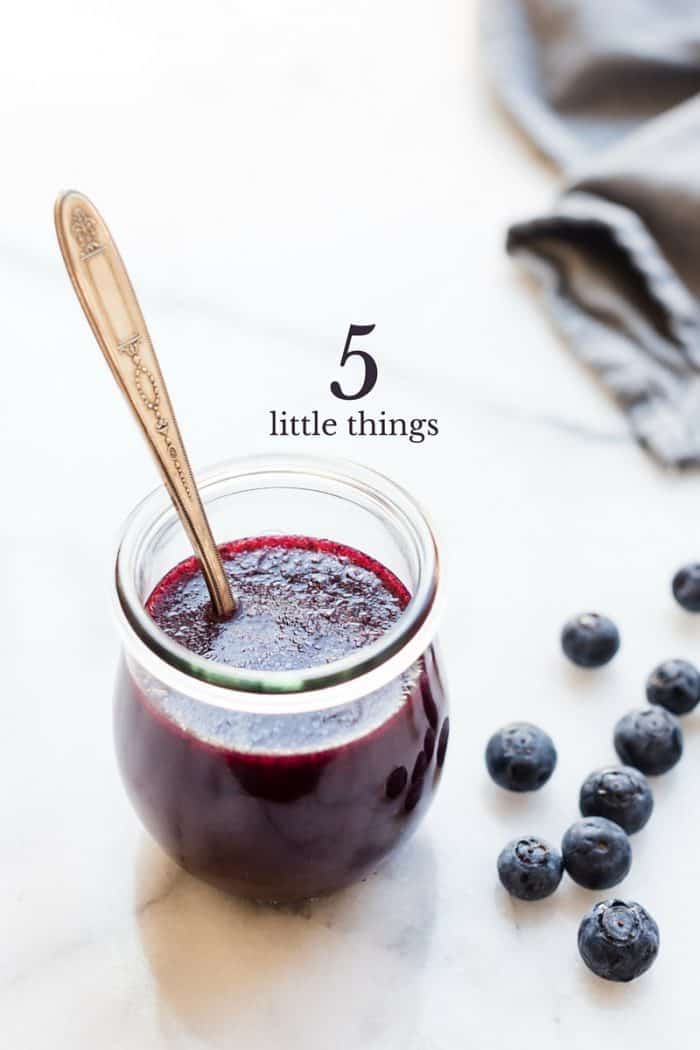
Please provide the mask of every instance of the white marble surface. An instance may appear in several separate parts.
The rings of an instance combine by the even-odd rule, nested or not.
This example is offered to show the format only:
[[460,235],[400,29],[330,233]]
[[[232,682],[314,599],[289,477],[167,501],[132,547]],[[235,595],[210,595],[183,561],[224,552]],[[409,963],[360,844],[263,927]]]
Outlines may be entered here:
[[[687,758],[658,785],[654,824],[634,841],[635,863],[620,892],[644,902],[662,926],[662,952],[654,971],[632,987],[610,987],[590,977],[576,955],[578,919],[597,897],[567,883],[549,903],[513,906],[495,882],[495,856],[511,835],[535,831],[556,840],[576,814],[577,787],[588,770],[612,758],[611,725],[642,698],[642,680],[653,662],[671,655],[698,657],[700,622],[674,608],[667,585],[677,564],[700,555],[698,477],[663,476],[630,441],[619,413],[558,342],[532,296],[501,251],[505,225],[548,199],[555,182],[495,108],[479,74],[474,4],[465,0],[186,3],[52,4],[46,0],[12,7],[0,43],[0,125],[3,147],[0,259],[3,346],[0,400],[4,509],[0,522],[2,689],[0,871],[0,1025],[2,1045],[18,1050],[197,1050],[201,1048],[430,1050],[622,1046],[695,1046],[700,839],[694,830],[700,787],[700,721],[687,721]],[[287,913],[228,900],[176,871],[144,834],[122,791],[112,755],[110,693],[118,647],[108,599],[113,543],[120,520],[156,477],[67,285],[53,237],[50,206],[57,189],[81,187],[103,207],[129,263],[198,466],[241,451],[303,448],[358,457],[410,484],[435,513],[449,556],[450,603],[442,634],[454,709],[451,751],[440,796],[415,840],[370,881],[335,898]],[[381,380],[365,408],[440,418],[441,434],[418,447],[399,440],[272,441],[266,434],[268,409],[339,411],[328,391],[349,321],[372,322]],[[561,762],[552,783],[536,797],[510,799],[488,782],[481,759],[486,736],[499,724],[519,715],[546,725],[557,741]],[[565,665],[556,640],[564,617],[590,606],[618,618],[625,639],[618,660],[602,673],[587,675]]]

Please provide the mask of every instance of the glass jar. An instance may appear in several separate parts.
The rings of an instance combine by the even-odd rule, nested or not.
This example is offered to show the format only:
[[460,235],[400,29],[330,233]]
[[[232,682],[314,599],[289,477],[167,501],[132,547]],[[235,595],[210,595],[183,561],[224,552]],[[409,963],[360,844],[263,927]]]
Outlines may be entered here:
[[125,525],[116,561],[116,605],[124,644],[115,697],[115,740],[120,770],[136,810],[157,841],[186,870],[230,892],[263,900],[288,901],[327,893],[364,876],[413,831],[428,808],[442,771],[449,731],[446,697],[434,640],[441,593],[437,544],[423,512],[405,491],[380,474],[355,464],[314,458],[266,456],[232,460],[199,477],[199,488],[218,540],[275,535],[327,538],[370,555],[394,573],[412,594],[409,603],[394,625],[377,641],[334,662],[302,670],[260,671],[239,669],[198,656],[168,637],[150,617],[144,605],[159,580],[190,552],[187,539],[164,488],[156,490],[138,506]]

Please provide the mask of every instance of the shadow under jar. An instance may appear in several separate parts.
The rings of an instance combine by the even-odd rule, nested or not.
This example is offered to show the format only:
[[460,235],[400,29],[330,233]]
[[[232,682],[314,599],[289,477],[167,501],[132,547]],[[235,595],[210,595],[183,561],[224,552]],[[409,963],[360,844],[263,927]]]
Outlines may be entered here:
[[[243,585],[244,555],[272,562],[291,553],[302,567],[300,609],[292,610],[305,627],[304,608],[312,571],[322,614],[325,571],[361,592],[364,577],[381,597],[399,604],[393,621],[370,642],[362,626],[372,611],[340,594],[341,625],[345,651],[337,658],[318,643],[319,660],[314,664],[314,628],[302,630],[294,659],[276,655],[271,666],[254,666],[258,651],[264,665],[271,655],[270,642],[250,638],[244,667],[187,649],[187,628],[166,633],[154,620],[160,600],[176,582],[203,587],[197,564],[188,554],[188,542],[164,490],[159,489],[139,505],[126,524],[116,564],[117,608],[124,641],[115,699],[115,741],[121,773],[136,810],[159,844],[186,870],[227,891],[267,901],[292,901],[331,892],[364,876],[413,831],[430,804],[444,762],[449,732],[446,697],[434,641],[439,600],[438,554],[432,530],[412,497],[385,477],[358,465],[303,457],[253,457],[229,462],[200,478],[200,489],[215,535],[230,540],[220,549],[244,618],[262,585],[254,578]],[[284,586],[295,584],[284,561]]]

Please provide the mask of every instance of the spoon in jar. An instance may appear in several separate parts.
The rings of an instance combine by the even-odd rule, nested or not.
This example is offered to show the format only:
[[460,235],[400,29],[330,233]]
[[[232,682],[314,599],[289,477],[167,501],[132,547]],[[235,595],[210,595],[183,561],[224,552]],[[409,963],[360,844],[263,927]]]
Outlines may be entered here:
[[129,277],[110,232],[96,208],[85,196],[74,190],[58,196],[54,212],[56,231],[63,258],[77,296],[99,345],[141,428],[155,458],[166,486],[200,563],[216,614],[223,619],[235,613],[236,604],[198,492],[160,367]]

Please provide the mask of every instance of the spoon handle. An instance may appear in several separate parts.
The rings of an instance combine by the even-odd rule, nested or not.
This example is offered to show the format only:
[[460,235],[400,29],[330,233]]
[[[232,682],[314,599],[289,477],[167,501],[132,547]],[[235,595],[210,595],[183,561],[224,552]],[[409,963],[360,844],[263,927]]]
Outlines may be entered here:
[[55,224],[61,252],[75,291],[98,343],[141,428],[154,455],[165,483],[201,565],[216,613],[223,618],[235,612],[235,602],[195,483],[170,399],[146,325],[129,277],[110,232],[94,205],[82,194],[71,191],[58,197],[55,207]]

